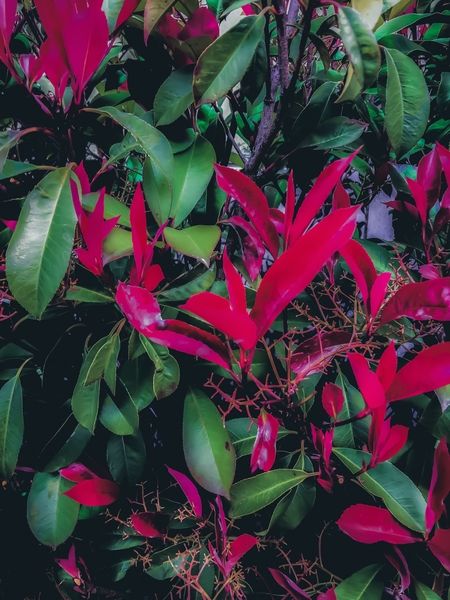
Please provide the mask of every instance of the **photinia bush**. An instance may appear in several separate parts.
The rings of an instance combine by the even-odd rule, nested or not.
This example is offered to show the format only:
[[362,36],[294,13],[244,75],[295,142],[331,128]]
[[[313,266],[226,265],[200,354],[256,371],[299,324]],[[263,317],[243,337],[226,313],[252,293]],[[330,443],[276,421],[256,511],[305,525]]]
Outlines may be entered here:
[[[0,381],[1,532],[5,551],[0,573],[0,596],[8,599],[95,598],[226,600],[281,598],[329,600],[430,600],[450,597],[450,526],[447,510],[450,487],[450,276],[449,272],[450,172],[450,10],[446,0],[308,0],[238,1],[96,0],[3,0],[0,4]],[[374,234],[376,219],[386,224]]]

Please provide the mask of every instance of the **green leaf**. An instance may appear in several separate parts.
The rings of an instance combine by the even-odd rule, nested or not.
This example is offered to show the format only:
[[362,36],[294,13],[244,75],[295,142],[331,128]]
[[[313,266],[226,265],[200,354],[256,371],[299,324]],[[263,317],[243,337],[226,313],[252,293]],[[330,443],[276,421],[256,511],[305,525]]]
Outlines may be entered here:
[[127,389],[122,385],[118,385],[117,395],[111,396],[107,394],[104,400],[99,413],[99,419],[103,426],[113,433],[120,436],[133,434],[139,425],[139,417],[136,405],[133,402]]
[[13,475],[16,465],[23,438],[24,428],[22,397],[22,389],[19,374],[8,381],[0,390],[0,477],[9,481]]
[[[103,0],[101,6],[102,11],[104,12],[107,18],[109,31],[111,34],[115,29],[117,19],[124,4],[124,0]],[[136,0],[136,8],[138,5],[140,0]]]
[[27,130],[21,130],[19,131],[8,129],[0,132],[0,171],[2,171],[4,166],[6,162],[9,151],[18,141],[21,136]]
[[144,38],[146,42],[149,36],[160,20],[164,15],[177,0],[146,0],[144,15]]
[[86,428],[93,434],[97,417],[99,403],[100,381],[96,381],[88,386],[84,385],[88,371],[97,353],[106,342],[109,337],[104,337],[94,344],[88,353],[81,367],[77,382],[72,397],[72,410],[74,415],[78,422]]
[[341,583],[335,589],[337,600],[381,600],[383,592],[383,581],[375,578],[383,565],[370,565],[358,571]]
[[83,287],[73,286],[71,289],[67,290],[65,297],[66,299],[78,302],[99,303],[109,303],[115,301],[114,297],[105,289],[101,291],[88,289]]
[[153,343],[140,333],[139,337],[150,359],[155,364],[155,369],[153,379],[153,390],[158,400],[166,397],[170,395],[178,388],[180,377],[180,372],[178,363],[174,357],[170,355],[168,349],[158,344]]
[[146,571],[146,573],[155,579],[162,581],[176,576],[178,572],[185,570],[192,559],[192,555],[186,548],[186,544],[180,543],[156,552],[152,552],[152,558],[151,565]]
[[170,215],[172,208],[173,191],[171,183],[151,160],[147,158],[144,163],[143,172],[143,188],[147,203],[158,225],[161,225],[167,221]]
[[332,115],[333,99],[336,87],[336,83],[332,82],[325,82],[313,93],[307,105],[296,119],[293,125],[290,137],[292,143],[296,142],[304,137],[308,134],[314,131],[317,125],[325,120],[329,119]]
[[43,470],[46,472],[54,472],[62,468],[64,468],[75,462],[84,450],[89,442],[92,436],[88,429],[87,429],[78,423],[73,432],[66,441],[62,447],[48,463]]
[[418,600],[439,600],[441,597],[437,595],[434,591],[422,583],[414,580],[414,587],[416,594]]
[[350,144],[359,138],[367,127],[366,123],[351,119],[342,116],[338,116],[330,119],[319,124],[313,133],[306,136],[297,146],[299,148],[313,147],[318,150],[333,149]]
[[427,85],[420,69],[411,58],[394,49],[385,50],[387,69],[387,77],[385,115],[385,125],[388,136],[397,157],[401,157],[413,148],[425,132],[428,120],[430,108],[430,100]]
[[186,463],[193,478],[205,489],[215,494],[219,494],[228,498],[230,493],[230,487],[233,481],[235,469],[235,453],[227,430],[224,426],[219,412],[211,400],[200,390],[190,388],[185,399],[183,419],[183,446]]
[[[343,391],[344,399],[344,404],[338,416],[338,420],[346,420],[358,414],[365,409],[365,403],[360,392],[350,384],[347,378],[340,371],[335,382]],[[353,423],[346,424],[335,428],[334,432],[333,445],[336,447],[344,447],[355,448],[355,439],[359,439],[363,438],[363,442],[367,439],[368,417]]]
[[371,29],[373,29],[377,23],[383,11],[383,0],[352,0],[351,5],[353,9],[357,10],[359,14],[363,17]]
[[192,88],[193,65],[189,65],[172,72],[159,88],[154,101],[154,112],[155,124],[158,126],[170,124],[180,117],[193,102],[194,100]]
[[165,227],[164,234],[167,242],[174,250],[183,254],[197,259],[209,267],[211,255],[220,238],[221,232],[219,227],[215,225],[197,225],[182,230],[178,230],[170,227]]
[[[235,450],[237,458],[251,454],[256,440],[257,432],[257,425],[253,422],[251,423],[249,418],[245,417],[226,421],[226,427]],[[278,431],[277,440],[281,439],[291,432],[280,426]]]
[[32,485],[27,502],[27,520],[33,535],[42,543],[49,546],[57,546],[62,544],[72,533],[78,520],[79,504],[63,494],[75,485],[59,475],[37,472],[34,477]]
[[193,144],[186,151],[179,153],[174,156],[174,170],[173,201],[170,216],[174,218],[173,226],[177,227],[187,218],[201,197],[207,187],[213,173],[213,163],[216,159],[213,146],[203,137],[197,136]]
[[340,32],[343,43],[352,63],[356,77],[363,89],[365,89],[371,85],[376,78],[381,65],[381,54],[374,35],[367,23],[357,10],[350,7],[345,7],[341,6],[339,9],[339,18]]
[[137,535],[135,535],[133,529],[127,527],[123,527],[106,533],[102,533],[98,540],[99,547],[106,550],[117,551],[136,547],[145,544],[145,537]]
[[260,39],[253,57],[241,81],[241,92],[252,103],[256,102],[266,81],[268,63],[265,43],[265,39]]
[[188,279],[187,283],[183,283],[176,287],[165,290],[158,295],[159,300],[168,302],[175,301],[180,302],[188,299],[194,294],[209,290],[215,282],[216,276],[216,265],[214,262],[211,267],[195,278],[192,278],[192,275],[196,275],[199,270],[199,268],[204,269],[203,265],[193,269],[184,275],[177,281],[182,282]]
[[[424,519],[426,503],[419,490],[407,476],[390,462],[384,462],[358,476],[359,481],[364,489],[376,496],[382,498],[386,506],[395,518],[407,527],[415,531],[421,532],[425,531]],[[333,449],[334,453],[353,474],[361,470],[363,459],[368,465],[370,461],[370,454],[361,451],[348,448]]]
[[116,392],[116,372],[118,355],[120,350],[120,338],[117,333],[107,338],[105,343],[99,348],[88,369],[83,385],[87,386],[103,378],[114,396]]
[[409,27],[426,23],[446,23],[450,22],[450,14],[447,10],[445,14],[436,13],[434,14],[421,14],[413,13],[405,14],[395,18],[392,18],[388,20],[376,30],[375,35],[376,39],[379,40],[383,37],[389,34],[395,33]]
[[447,116],[450,110],[450,72],[445,71],[441,73],[441,78],[436,98],[437,103],[439,111],[442,117]]
[[11,160],[6,160],[3,167],[0,171],[0,180],[5,179],[9,179],[21,174],[26,173],[38,169],[39,167],[35,165],[29,163],[25,163]]
[[133,434],[124,436],[119,436],[112,434],[107,445],[107,459],[109,471],[118,485],[122,488],[129,488],[137,483],[144,469],[146,461],[146,450],[144,441],[141,433],[138,428]]
[[57,290],[67,270],[72,249],[76,219],[70,188],[70,167],[65,167],[51,172],[41,180],[28,196],[21,211],[17,226],[11,237],[6,256],[7,277],[12,293],[18,302],[32,315],[39,318]]
[[147,355],[141,355],[133,360],[125,362],[122,367],[120,373],[120,379],[127,389],[135,405],[139,412],[151,404],[155,396],[153,385],[154,369]]
[[254,513],[269,505],[286,492],[301,483],[309,475],[303,471],[291,469],[276,469],[238,482],[233,485],[230,492],[231,505],[229,513],[230,517],[235,518],[240,517]]
[[221,98],[242,79],[253,57],[261,38],[265,23],[265,16],[248,16],[243,18],[211,44],[201,55],[194,69],[193,86],[193,92],[196,106],[216,102]]
[[115,227],[108,235],[103,242],[102,247],[103,261],[105,265],[120,258],[133,254],[132,236],[131,232],[121,228]]
[[[118,224],[131,228],[130,217],[130,208],[115,198],[105,193],[104,202],[104,218],[107,219],[121,215]],[[99,198],[99,192],[93,192],[82,196],[81,200],[83,208],[91,212],[93,211]]]

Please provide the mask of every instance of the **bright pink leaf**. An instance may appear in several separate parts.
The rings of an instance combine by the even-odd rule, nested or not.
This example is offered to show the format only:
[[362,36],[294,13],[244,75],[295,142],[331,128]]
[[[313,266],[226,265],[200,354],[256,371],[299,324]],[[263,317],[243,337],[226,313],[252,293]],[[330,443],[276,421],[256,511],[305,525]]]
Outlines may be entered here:
[[165,277],[160,265],[154,264],[146,269],[143,284],[146,289],[151,292],[163,281]]
[[361,504],[353,505],[346,509],[337,522],[342,531],[357,542],[367,544],[371,544],[379,542],[387,542],[393,544],[408,544],[422,541],[422,539],[408,530],[394,519],[390,512],[386,509]]
[[370,313],[374,319],[378,313],[383,302],[386,296],[387,287],[389,282],[391,278],[391,273],[385,272],[377,276],[377,278],[374,283],[370,292]]
[[387,391],[392,383],[397,370],[397,356],[394,343],[392,340],[383,353],[379,361],[376,373],[384,391]]
[[438,529],[435,533],[432,539],[427,542],[428,547],[434,555],[440,562],[445,569],[450,572],[450,529]]
[[257,538],[251,535],[247,534],[242,534],[235,539],[231,544],[228,553],[227,559],[224,566],[224,570],[227,578],[231,572],[233,568],[246,553],[254,547],[257,543]]
[[351,240],[341,248],[339,252],[347,263],[359,287],[364,303],[368,310],[369,314],[371,314],[369,303],[369,293],[376,280],[377,276],[374,264],[365,249],[355,240]]
[[140,0],[124,0],[116,22],[115,29],[117,29],[133,14],[140,2]]
[[[351,238],[355,229],[358,207],[347,209],[341,209],[330,214],[304,235],[291,247],[279,257],[265,275],[257,291],[255,303],[250,315],[257,326],[257,338],[262,337],[276,318],[288,304],[308,286],[330,257],[335,252]],[[292,268],[293,265],[302,265],[300,270]]]
[[232,309],[238,313],[247,314],[246,297],[245,287],[239,274],[231,262],[225,249],[223,256],[223,266],[230,302]]
[[392,547],[392,551],[385,552],[385,556],[398,572],[400,576],[401,580],[401,586],[400,593],[409,588],[411,581],[411,577],[409,568],[405,558],[402,552],[394,545]]
[[319,176],[306,196],[298,211],[290,231],[290,245],[294,244],[304,233],[338,182],[353,159],[359,151],[359,149],[349,156],[336,161],[326,167]]
[[116,301],[121,309],[127,317],[133,327],[148,338],[157,327],[164,328],[166,322],[162,319],[161,310],[157,301],[154,297],[148,290],[135,286],[128,286],[119,281],[116,297]]
[[166,515],[156,512],[145,512],[141,513],[136,513],[131,516],[131,520],[134,527],[138,533],[148,538],[161,538],[165,536],[167,532],[167,526],[168,520]]
[[0,3],[0,60],[14,73],[14,64],[10,50],[10,42],[14,27],[17,9],[18,5],[17,0],[7,0]]
[[286,195],[285,206],[284,229],[283,235],[284,247],[284,251],[286,251],[290,245],[289,241],[290,231],[292,224],[294,216],[295,204],[296,199],[295,196],[295,188],[293,175],[293,171],[291,171],[288,180]]
[[419,320],[423,320],[434,319],[440,321],[445,321],[450,320],[450,276],[437,279],[431,279],[423,282],[407,284],[399,289],[387,302],[382,312],[380,322],[380,327],[385,324],[404,316]]
[[429,210],[428,206],[427,197],[423,188],[418,182],[411,179],[407,177],[406,181],[413,197],[423,226],[425,226],[428,218],[428,214]]
[[18,221],[14,220],[10,220],[0,219],[0,221],[4,223],[4,224],[10,231],[14,231],[17,225]]
[[88,506],[101,506],[108,505],[116,501],[120,496],[120,489],[118,485],[112,481],[104,479],[96,478],[82,481],[63,494],[79,503]]
[[335,592],[334,588],[332,588],[321,594],[317,597],[317,600],[337,600],[336,592]]
[[386,403],[384,390],[377,376],[369,368],[367,360],[363,355],[355,353],[349,353],[348,357],[359,388],[368,408],[373,409],[382,406]]
[[427,264],[428,265],[423,265],[419,268],[419,272],[423,278],[428,280],[431,279],[439,279],[441,276],[438,269],[435,265]]
[[279,238],[275,227],[270,219],[267,200],[261,189],[249,178],[242,173],[234,169],[216,164],[215,165],[216,176],[219,187],[236,200],[240,204],[258,233],[275,259],[277,258],[279,247]]
[[66,559],[54,558],[55,562],[63,569],[73,578],[79,577],[79,574],[76,562],[76,552],[75,545],[72,545],[69,551],[68,558]]
[[253,472],[258,468],[266,472],[270,470],[275,462],[276,454],[276,443],[279,426],[277,419],[268,413],[262,408],[257,423],[257,434],[254,446],[252,451],[250,463]]
[[442,166],[439,156],[438,148],[435,145],[432,150],[424,156],[423,156],[419,162],[417,172],[417,181],[424,190],[427,200],[428,211],[432,208],[438,199],[440,191]]
[[343,186],[341,181],[339,180],[334,191],[332,199],[332,210],[336,210],[340,208],[349,208],[351,205],[350,197],[348,193]]
[[450,342],[444,342],[421,351],[419,354],[398,371],[389,389],[386,394],[387,401],[390,402],[407,398],[432,391],[436,389],[450,384]]
[[87,173],[84,166],[83,160],[74,170],[74,172],[77,176],[80,182],[82,195],[89,194],[91,190],[90,184]]
[[130,208],[130,218],[134,259],[136,267],[136,274],[135,281],[131,281],[132,285],[138,285],[142,281],[145,258],[147,246],[147,238],[146,215],[144,198],[140,183],[136,188]]
[[320,333],[305,341],[299,344],[291,357],[291,368],[297,375],[299,379],[304,377],[309,374],[311,375],[320,372],[329,364],[336,354],[345,350],[351,342],[352,336],[349,332],[343,331],[335,331],[322,334]]
[[433,225],[433,235],[437,234],[450,220],[450,188],[448,188],[444,193],[440,203],[440,208],[435,218]]
[[400,212],[407,212],[418,222],[420,218],[419,210],[413,204],[409,202],[405,202],[398,200],[392,200],[394,201],[383,202],[387,207],[391,208]]
[[428,496],[427,506],[425,516],[426,528],[428,534],[441,517],[445,509],[444,502],[450,492],[450,457],[445,436],[440,441],[435,450],[433,464],[432,474]]
[[322,396],[322,404],[324,409],[330,417],[336,419],[343,406],[344,400],[344,396],[341,388],[333,383],[326,383],[323,389]]
[[246,14],[244,15],[250,16],[254,14],[254,10],[253,9],[252,4],[247,4],[243,6],[242,7],[242,11]]
[[320,456],[319,469],[319,476],[317,481],[327,493],[332,493],[333,483],[333,470],[330,466],[330,459],[332,451],[332,445],[334,434],[334,429],[323,431],[312,424],[311,425],[311,431],[313,444]]
[[408,439],[409,429],[402,425],[398,425],[390,426],[391,418],[384,420],[385,412],[385,407],[381,406],[372,412],[372,418],[369,430],[368,446],[371,454],[370,468],[374,468],[380,463],[390,459],[398,453],[405,445]]
[[242,259],[252,281],[254,281],[258,276],[260,272],[263,258],[265,253],[265,249],[260,237],[252,225],[242,217],[238,216],[233,216],[223,223],[228,223],[236,229],[242,246]]
[[202,502],[198,491],[196,487],[188,477],[182,473],[168,467],[167,466],[168,471],[175,479],[180,486],[182,490],[192,507],[196,516],[199,518],[202,518]]
[[277,569],[269,568],[269,570],[272,575],[277,583],[295,600],[302,600],[304,599],[311,600],[309,595],[298,587],[292,580],[283,573]]
[[70,481],[79,483],[86,480],[99,478],[96,474],[82,464],[80,463],[72,463],[70,466],[59,470],[60,475],[61,475],[66,479]]
[[219,35],[219,25],[213,13],[206,7],[200,7],[191,14],[187,21],[185,26],[181,31],[177,38],[180,40],[189,40],[189,39],[201,36],[209,36],[213,42]]
[[448,187],[450,185],[450,151],[445,147],[438,142],[437,141],[436,146],[438,151],[440,162],[445,175]]
[[285,221],[284,214],[281,210],[274,208],[269,208],[269,216],[276,230],[278,235],[283,235],[284,229],[284,223]]

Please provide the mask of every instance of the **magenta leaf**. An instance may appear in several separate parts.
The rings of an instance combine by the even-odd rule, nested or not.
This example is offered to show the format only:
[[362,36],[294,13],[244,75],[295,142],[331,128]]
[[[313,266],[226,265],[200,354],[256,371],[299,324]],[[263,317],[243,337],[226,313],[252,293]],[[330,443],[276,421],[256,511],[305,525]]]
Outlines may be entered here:
[[320,456],[319,469],[319,476],[317,481],[327,493],[332,493],[333,483],[333,470],[330,466],[330,460],[332,449],[332,445],[334,434],[334,429],[328,430],[324,432],[320,429],[311,424],[311,431],[313,444]]
[[440,205],[440,209],[436,215],[433,225],[433,235],[437,234],[450,220],[450,188],[447,188],[442,197]]
[[351,206],[350,198],[348,193],[343,186],[341,181],[339,180],[334,191],[332,201],[332,210],[336,210],[340,208],[347,208]]
[[159,512],[145,512],[141,513],[136,513],[131,516],[131,520],[134,527],[138,533],[148,538],[161,538],[165,536],[167,532],[167,527],[169,519],[167,515]]
[[116,297],[116,301],[121,309],[127,317],[132,326],[145,336],[150,337],[152,333],[157,327],[164,328],[165,323],[161,315],[161,310],[157,301],[149,291],[136,286],[128,286],[119,281]]
[[79,180],[81,188],[82,195],[91,193],[91,188],[87,173],[84,166],[83,160],[74,170],[74,172],[77,176]]
[[440,441],[435,450],[433,463],[432,474],[428,496],[427,506],[425,515],[426,529],[428,534],[441,517],[445,509],[444,502],[450,492],[450,457],[445,436]]
[[277,419],[268,413],[263,408],[258,417],[257,430],[257,434],[254,446],[252,451],[250,463],[253,472],[258,468],[266,472],[270,470],[275,462],[276,454],[276,443],[279,426]]
[[258,540],[254,536],[247,534],[242,534],[235,539],[231,544],[228,553],[227,559],[224,566],[225,575],[228,577],[234,567],[244,555],[256,545]]
[[242,217],[238,216],[232,216],[225,222],[231,225],[237,230],[242,247],[242,259],[252,281],[256,279],[260,272],[265,251],[263,243],[259,235],[251,224]]
[[131,280],[131,285],[139,285],[143,278],[146,259],[147,241],[146,213],[145,208],[144,198],[140,184],[136,188],[130,208],[130,218],[135,266],[136,271],[135,275]]
[[370,506],[361,504],[353,505],[346,509],[337,522],[342,531],[357,542],[367,544],[371,544],[379,542],[387,542],[393,544],[408,544],[423,541],[422,539],[398,523],[387,509]]
[[186,40],[201,36],[208,36],[213,42],[219,35],[219,25],[213,13],[206,7],[200,7],[192,13],[187,21],[185,26],[178,35],[178,40]]
[[305,599],[311,600],[309,595],[298,587],[292,580],[283,573],[277,569],[269,568],[269,570],[276,582],[295,600],[301,600]]
[[335,593],[334,588],[332,588],[321,594],[317,597],[317,600],[337,600],[336,591]]
[[101,506],[108,505],[116,501],[120,496],[120,489],[118,485],[112,481],[99,478],[95,478],[82,481],[63,494],[81,504],[88,506]]
[[202,518],[202,502],[198,491],[196,487],[188,477],[182,473],[168,467],[167,468],[169,472],[176,480],[192,507],[196,516],[199,518]]
[[[355,229],[358,207],[347,209],[340,209],[327,216],[318,224],[304,235],[291,247],[279,257],[265,275],[257,291],[255,303],[250,315],[256,324],[258,338],[264,334],[276,318],[289,303],[306,288],[332,255],[336,251],[350,239]],[[291,265],[302,265],[302,270],[293,269]],[[305,256],[309,256],[308,261],[303,260]]]
[[99,478],[96,474],[82,464],[80,463],[72,463],[70,466],[59,470],[59,473],[66,479],[70,481],[79,483],[86,480]]
[[13,232],[15,229],[17,225],[18,221],[14,220],[10,220],[0,219],[1,223],[2,221],[4,225]]
[[122,7],[118,15],[115,27],[117,29],[133,14],[140,2],[140,0],[124,0]]
[[382,386],[376,374],[369,369],[368,363],[366,358],[360,354],[354,353],[349,353],[348,358],[357,382],[359,388],[368,408],[373,409],[382,406],[386,403],[385,394]]
[[400,576],[401,580],[401,586],[400,593],[409,588],[411,581],[411,576],[409,568],[405,558],[402,552],[395,545],[392,547],[392,551],[385,552],[385,556],[398,572]]
[[246,297],[245,287],[239,274],[231,262],[225,249],[223,256],[223,266],[231,308],[238,313],[247,314]]
[[438,529],[435,533],[432,539],[427,542],[428,547],[434,555],[440,562],[445,569],[450,572],[450,529]]
[[320,333],[309,339],[299,344],[291,357],[291,368],[297,375],[299,379],[304,377],[308,374],[314,374],[322,371],[328,363],[329,364],[336,354],[347,349],[351,341],[352,336],[349,332],[343,331],[335,331],[322,334]]
[[324,409],[330,417],[336,419],[343,406],[344,400],[344,396],[341,388],[333,383],[326,383],[323,389],[322,396],[322,404]]
[[72,545],[69,551],[68,558],[64,559],[54,558],[55,562],[63,569],[73,578],[79,577],[79,572],[76,563],[76,552],[75,545]]
[[436,146],[438,151],[440,162],[445,175],[446,180],[448,186],[450,183],[450,151],[445,147],[438,142],[437,141]]
[[376,373],[384,391],[387,391],[392,383],[397,370],[397,356],[394,343],[392,340],[383,353],[379,361]]
[[269,210],[267,200],[262,191],[253,181],[242,173],[228,167],[222,166],[215,164],[217,182],[220,188],[233,198],[239,203],[271,253],[275,260],[278,256],[279,244],[279,238],[275,227],[270,219]]
[[384,420],[385,412],[385,407],[381,406],[372,411],[371,423],[369,428],[368,447],[372,455],[369,467],[373,468],[379,463],[388,460],[397,454],[403,448],[407,441],[409,432],[408,428],[402,425],[398,425],[390,426],[390,418]]
[[407,177],[406,180],[407,183],[416,205],[420,218],[422,222],[422,227],[424,228],[427,222],[429,210],[427,199],[427,197],[423,188],[418,182],[411,179]]
[[284,229],[283,233],[284,251],[286,251],[290,244],[289,237],[294,215],[295,203],[295,188],[293,176],[293,171],[291,171],[288,180],[286,195],[285,206]]
[[428,209],[429,211],[434,205],[439,197],[441,181],[441,176],[442,168],[437,145],[435,145],[432,150],[419,161],[417,172],[417,181],[424,191],[426,196]]
[[400,288],[389,300],[382,311],[379,327],[402,316],[406,316],[420,321],[424,320],[433,319],[444,321],[450,320],[450,277],[443,277],[445,278],[433,279],[417,283],[410,283]]

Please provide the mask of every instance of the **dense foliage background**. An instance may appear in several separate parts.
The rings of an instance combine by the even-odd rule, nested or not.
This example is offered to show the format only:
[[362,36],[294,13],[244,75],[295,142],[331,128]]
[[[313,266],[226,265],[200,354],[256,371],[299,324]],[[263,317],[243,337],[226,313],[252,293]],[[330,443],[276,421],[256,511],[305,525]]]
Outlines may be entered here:
[[[450,278],[448,274],[450,203],[450,9],[446,0],[354,0],[349,4],[326,0],[225,1],[165,0],[0,0],[0,312],[2,345],[0,349],[0,515],[3,549],[0,573],[1,599],[99,598],[276,599],[360,600],[449,598],[450,534],[446,505],[450,487],[450,459],[446,441],[450,435]],[[394,240],[368,239],[371,209],[383,196],[394,217]],[[236,24],[219,28],[231,12]]]

